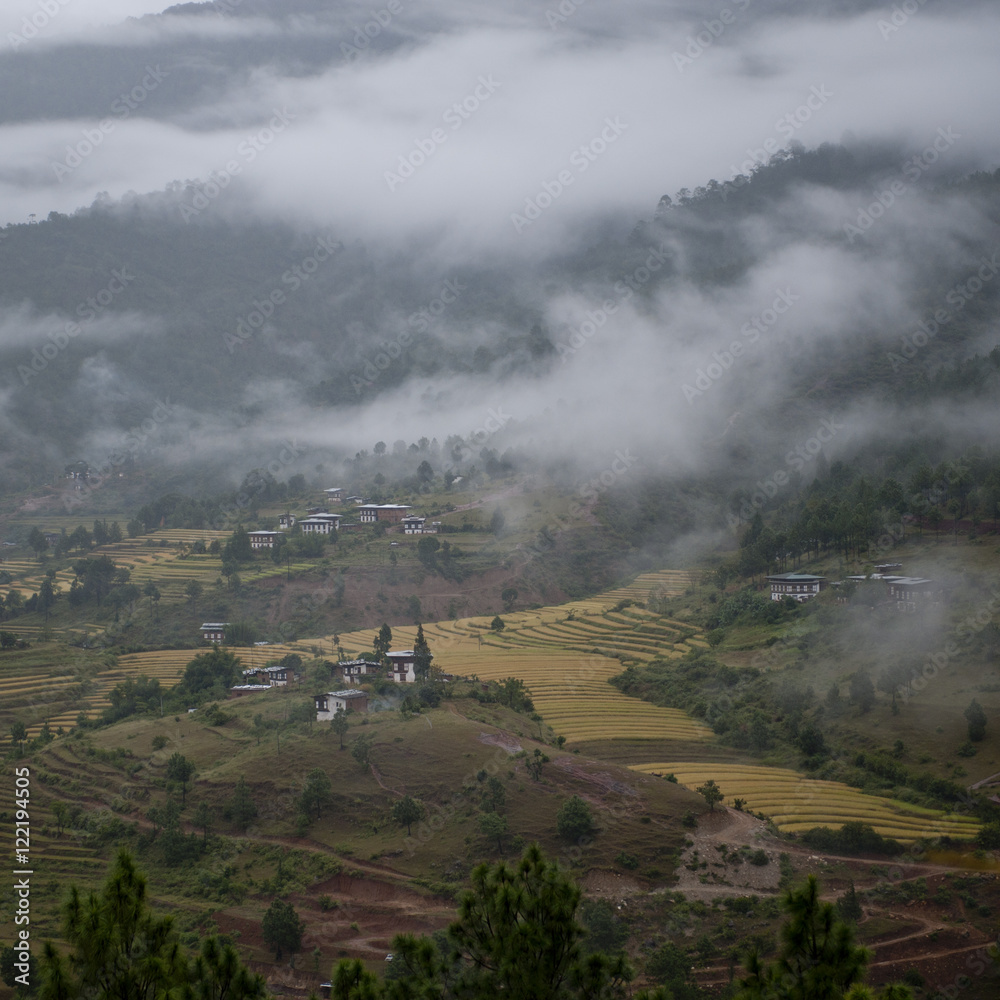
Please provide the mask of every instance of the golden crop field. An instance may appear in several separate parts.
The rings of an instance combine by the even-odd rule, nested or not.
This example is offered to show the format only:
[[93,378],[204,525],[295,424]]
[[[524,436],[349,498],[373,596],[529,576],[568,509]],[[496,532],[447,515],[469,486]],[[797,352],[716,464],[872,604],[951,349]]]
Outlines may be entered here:
[[919,807],[888,798],[866,794],[843,783],[809,778],[791,770],[766,766],[679,762],[632,764],[632,770],[661,775],[673,773],[681,784],[694,789],[711,779],[715,780],[730,805],[735,797],[744,798],[748,809],[768,815],[782,832],[800,832],[816,826],[838,826],[850,821],[860,821],[870,824],[881,834],[905,842],[924,837],[949,836],[959,838],[973,838],[980,825],[972,818]]
[[663,570],[640,575],[632,583],[601,595],[602,599],[615,603],[623,599],[630,599],[646,604],[651,592],[659,592],[667,596],[677,596],[696,583],[697,574],[688,570]]
[[[71,729],[81,713],[92,719],[110,705],[109,695],[113,688],[129,677],[136,678],[140,676],[158,680],[162,689],[169,689],[180,681],[188,663],[198,655],[207,652],[207,648],[168,650],[129,654],[119,657],[118,666],[99,672],[89,693],[76,704],[72,710],[50,716],[45,720],[54,733],[60,726]],[[36,682],[23,678],[14,678],[0,682],[0,698],[6,693],[26,693],[50,691],[76,683],[73,677],[61,678],[45,678]],[[280,658],[290,652],[304,652],[287,645],[271,645],[264,647],[232,647],[231,651],[242,660],[246,668],[253,666],[263,666],[265,662]],[[35,737],[43,726],[43,720],[27,727],[29,737]]]
[[[502,634],[490,630],[490,617],[468,618],[426,625],[423,632],[434,654],[434,665],[447,673],[495,681],[512,676],[522,679],[530,692],[536,710],[558,735],[566,736],[567,742],[624,738],[705,740],[711,730],[679,710],[659,707],[624,695],[607,682],[623,669],[620,660],[591,651],[611,647],[643,657],[654,655],[682,655],[676,648],[677,629],[659,626],[657,617],[641,611],[634,618],[608,611],[616,602],[604,595],[587,601],[502,615],[506,626]],[[354,651],[370,649],[377,630],[370,629],[342,635],[341,646]],[[415,627],[393,628],[393,648],[413,648]]]
[[[617,613],[611,610],[615,603],[603,596],[591,600],[502,615],[506,628],[500,633],[490,630],[491,618],[485,616],[432,624],[425,627],[425,635],[436,655],[439,645],[448,648],[468,643],[469,647],[483,645],[496,649],[565,651],[648,660],[654,657],[676,658],[684,655],[693,648],[707,646],[704,638],[689,625],[664,619],[642,608],[631,607]],[[368,629],[343,636],[341,644],[346,648],[369,649],[376,630]],[[413,628],[393,629],[393,643],[398,648],[408,648],[406,644],[412,645]]]
[[[183,587],[189,581],[196,580],[206,587],[214,584],[221,572],[221,558],[217,555],[192,553],[189,548],[197,541],[226,540],[232,532],[226,531],[187,529],[161,529],[146,535],[94,548],[86,555],[92,558],[106,555],[131,573],[130,581],[141,586],[151,579],[160,588],[163,600],[168,602],[184,600]],[[13,579],[10,584],[0,585],[0,597],[6,596],[8,590],[17,589],[26,597],[38,590],[47,567],[30,555],[2,558],[0,569],[7,571]],[[262,560],[240,574],[246,583],[285,573],[287,568],[294,573],[306,572],[313,568],[311,561],[299,560],[287,567]],[[55,583],[64,594],[68,591],[75,577],[71,567],[57,572]],[[85,556],[74,552],[70,557],[71,561]]]

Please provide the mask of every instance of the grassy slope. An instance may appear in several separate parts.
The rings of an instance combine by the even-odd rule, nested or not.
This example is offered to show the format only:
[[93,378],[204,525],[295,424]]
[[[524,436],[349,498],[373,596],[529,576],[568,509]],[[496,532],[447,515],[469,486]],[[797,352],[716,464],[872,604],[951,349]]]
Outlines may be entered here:
[[[101,862],[123,838],[136,845],[135,825],[148,831],[147,809],[166,801],[165,762],[177,751],[196,763],[197,773],[188,790],[185,820],[190,822],[196,803],[209,804],[214,830],[224,834],[200,860],[173,869],[162,865],[157,848],[140,848],[157,903],[178,910],[182,929],[192,932],[211,914],[219,927],[234,929],[258,921],[273,895],[279,857],[291,850],[289,890],[310,925],[304,952],[320,946],[324,970],[344,951],[370,960],[383,943],[352,942],[333,927],[376,918],[362,906],[353,922],[316,910],[316,899],[326,893],[341,899],[343,887],[330,881],[339,871],[372,883],[358,899],[378,899],[380,893],[409,894],[409,903],[396,928],[420,928],[430,913],[440,926],[453,913],[449,901],[421,900],[421,884],[448,895],[464,882],[472,865],[497,856],[497,846],[478,833],[479,771],[495,774],[505,785],[509,828],[504,850],[514,854],[520,842],[534,840],[577,872],[616,868],[615,857],[624,850],[641,860],[637,874],[656,886],[668,880],[682,832],[678,817],[687,810],[703,811],[702,798],[673,784],[545,747],[551,759],[538,783],[508,750],[545,745],[512,733],[525,728],[528,720],[507,710],[464,700],[407,719],[393,711],[352,718],[347,745],[362,733],[374,735],[373,770],[363,769],[326,726],[288,725],[280,735],[280,748],[273,732],[258,744],[250,723],[258,711],[277,720],[301,695],[285,691],[276,696],[254,696],[226,704],[236,717],[221,727],[208,727],[198,713],[176,717],[134,719],[78,737],[63,736],[31,758],[35,883],[33,922],[38,937],[56,932],[56,907],[68,880],[92,884],[104,876]],[[579,849],[558,839],[555,818],[560,804],[573,793],[591,802],[600,833]],[[302,837],[297,830],[296,803],[306,773],[319,766],[333,779],[333,803]],[[242,838],[220,816],[240,775],[249,781],[261,814]],[[50,806],[55,799],[84,807],[91,816],[89,831],[67,831],[56,837]],[[388,814],[401,793],[423,801],[426,822],[414,825],[412,839]],[[266,961],[260,941],[253,939],[249,956]],[[122,833],[99,834],[118,818],[125,823]],[[0,824],[5,839],[11,834],[12,818],[5,814]],[[217,893],[221,873],[226,871],[226,892]],[[153,750],[155,737],[166,737],[166,746]]]

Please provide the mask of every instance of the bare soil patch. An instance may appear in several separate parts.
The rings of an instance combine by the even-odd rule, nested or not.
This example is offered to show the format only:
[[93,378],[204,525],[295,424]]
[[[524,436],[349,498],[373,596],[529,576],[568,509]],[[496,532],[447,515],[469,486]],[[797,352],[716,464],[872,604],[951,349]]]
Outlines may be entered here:
[[[726,807],[700,817],[698,827],[686,833],[692,844],[682,852],[677,872],[678,880],[674,887],[690,898],[709,900],[715,897],[754,894],[772,894],[778,892],[780,877],[779,856],[785,847],[768,832],[765,822],[745,813]],[[748,859],[744,847],[754,851],[763,848],[768,858],[767,865],[754,865]],[[732,863],[737,856],[741,859],[739,863]]]

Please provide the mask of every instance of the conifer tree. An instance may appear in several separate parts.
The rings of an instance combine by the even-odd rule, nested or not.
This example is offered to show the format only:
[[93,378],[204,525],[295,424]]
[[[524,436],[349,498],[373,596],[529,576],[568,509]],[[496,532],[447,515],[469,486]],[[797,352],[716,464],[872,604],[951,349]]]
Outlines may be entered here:
[[416,637],[413,648],[414,656],[414,667],[417,678],[425,681],[429,675],[433,655],[423,633],[422,624],[418,624]]

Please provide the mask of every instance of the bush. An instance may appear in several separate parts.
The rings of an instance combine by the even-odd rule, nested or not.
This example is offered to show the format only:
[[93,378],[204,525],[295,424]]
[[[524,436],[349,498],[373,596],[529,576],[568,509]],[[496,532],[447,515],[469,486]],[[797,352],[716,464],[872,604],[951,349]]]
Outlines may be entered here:
[[902,851],[902,847],[897,841],[880,835],[871,825],[858,821],[851,821],[843,825],[839,831],[824,826],[812,828],[802,834],[803,841],[811,847],[831,853],[895,855]]
[[749,857],[750,863],[757,866],[764,866],[769,864],[770,860],[765,850],[761,849],[758,849],[751,853]]
[[629,854],[623,851],[618,854],[615,858],[615,862],[625,868],[631,870],[635,870],[639,865],[639,859],[633,854]]
[[982,825],[976,836],[976,842],[979,847],[988,850],[1000,850],[1000,820]]
[[563,804],[557,815],[557,828],[560,835],[568,840],[576,841],[590,835],[594,829],[593,815],[590,806],[578,796],[574,795]]

